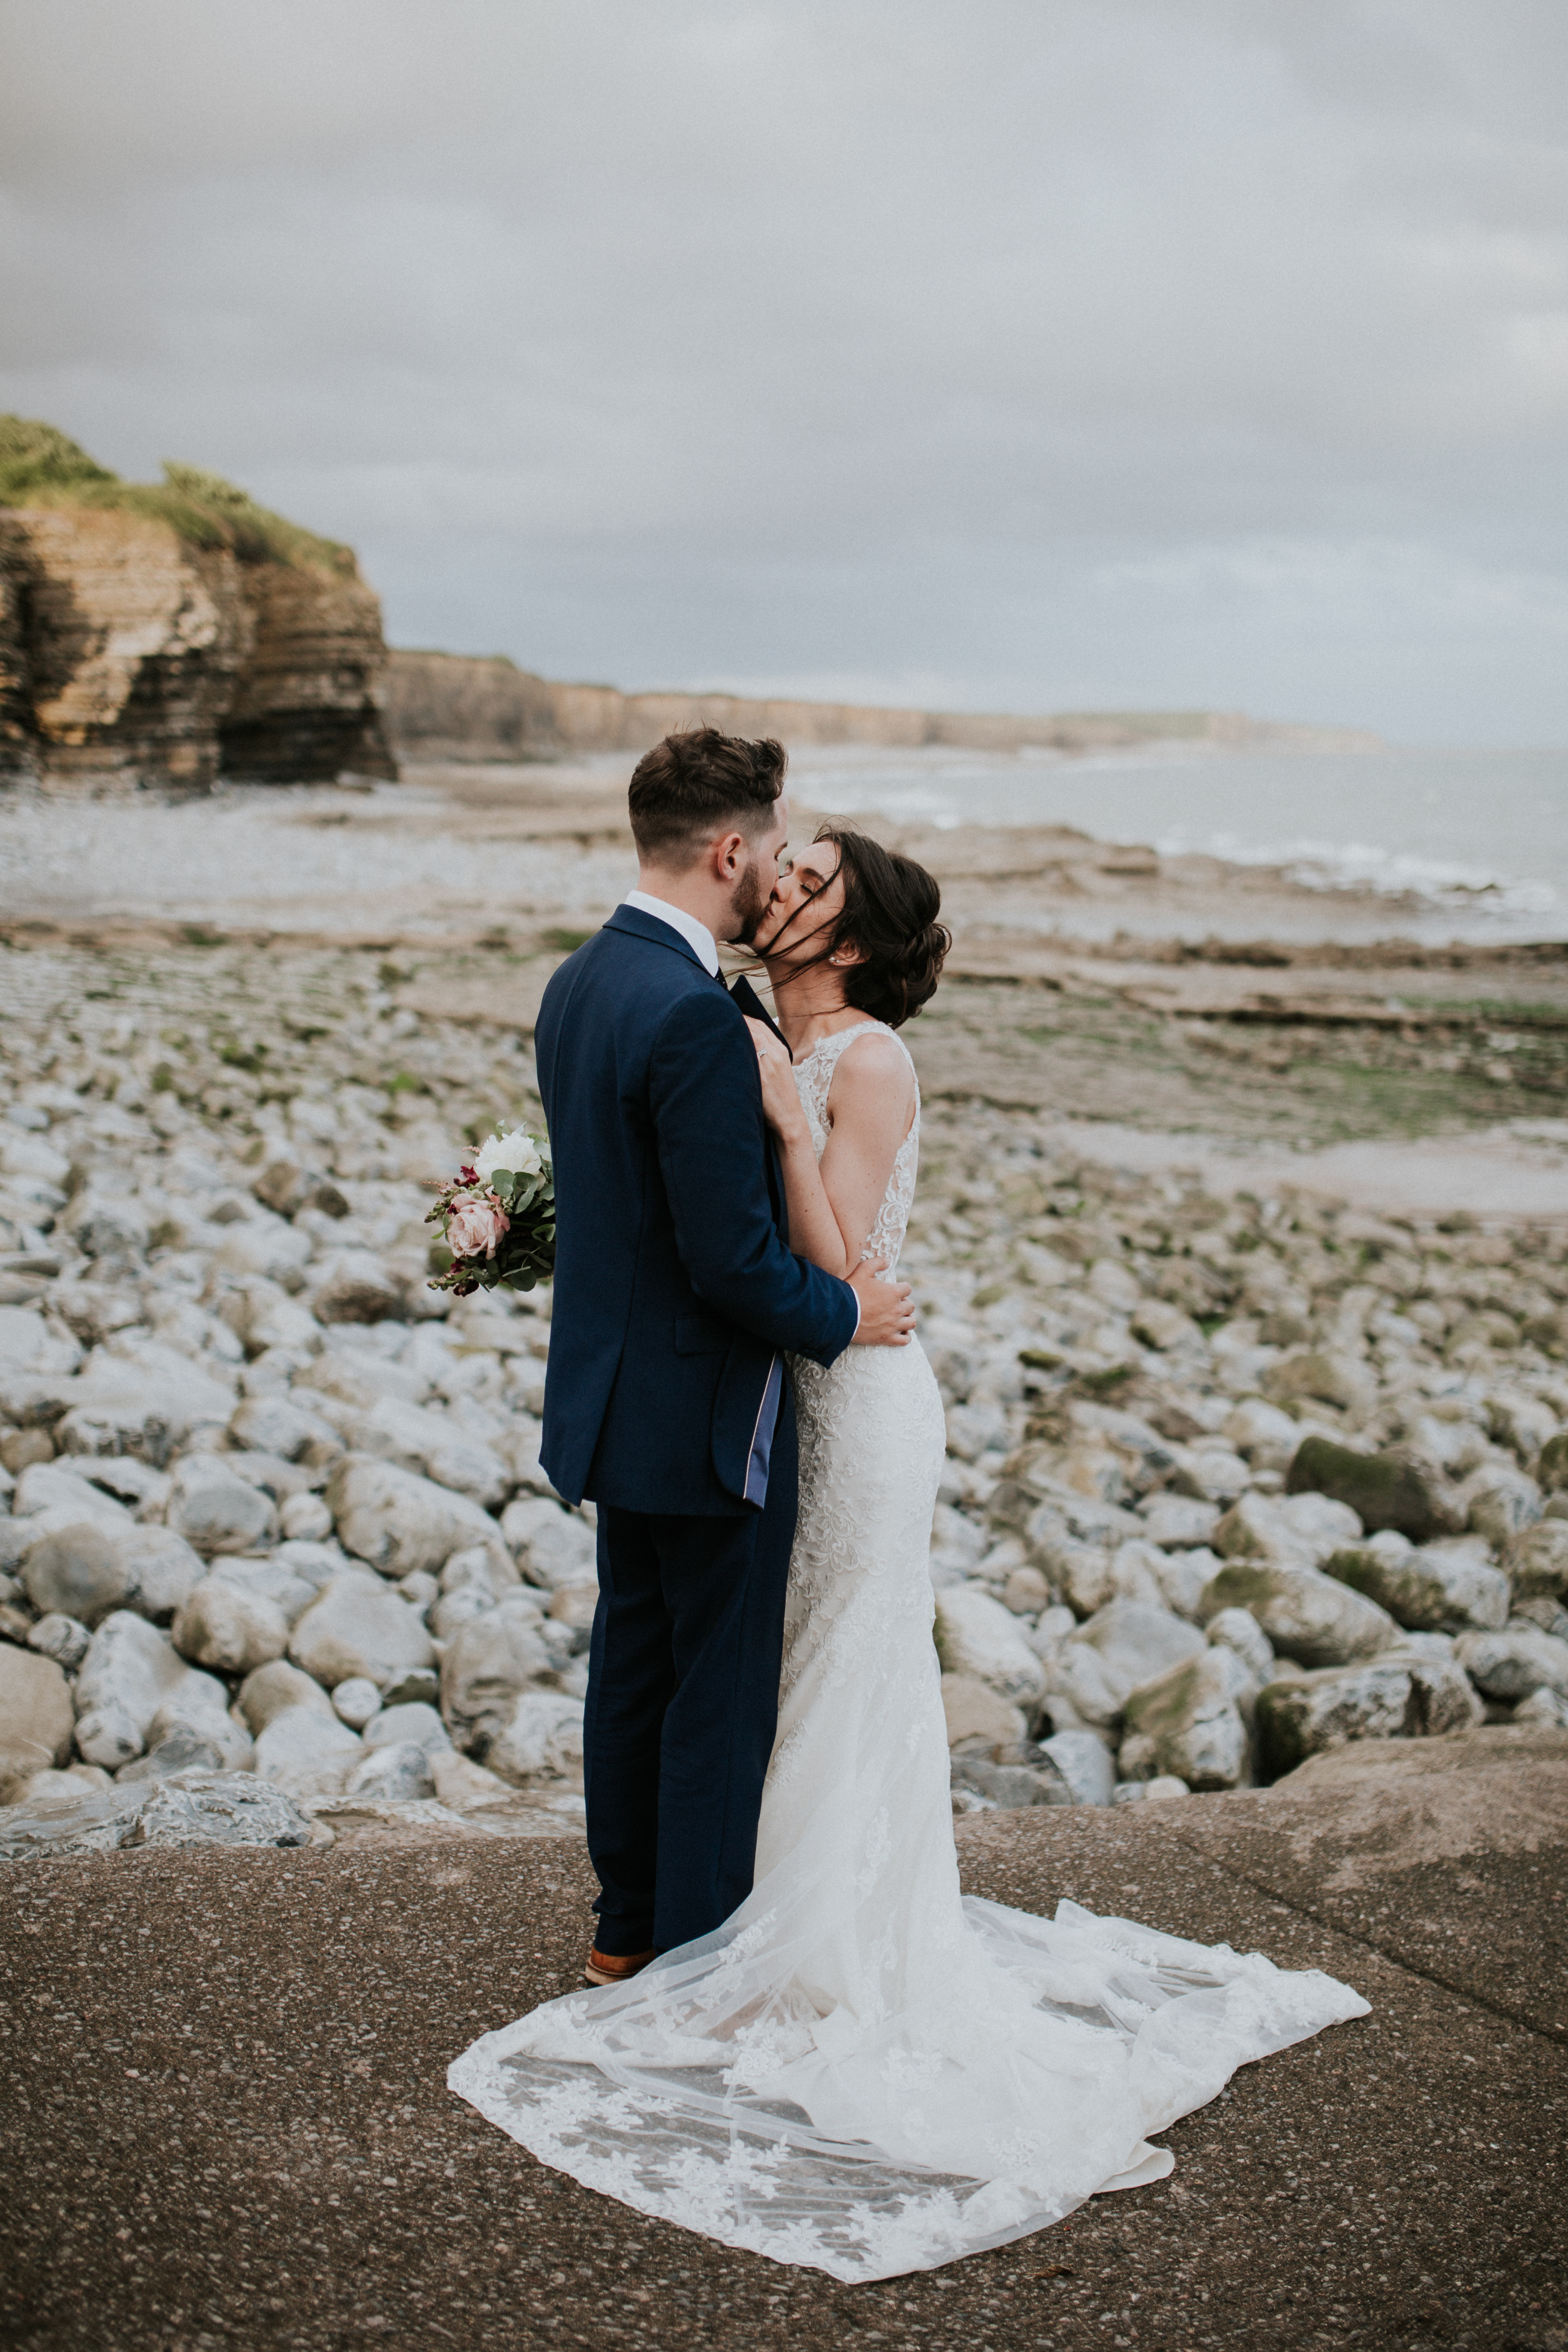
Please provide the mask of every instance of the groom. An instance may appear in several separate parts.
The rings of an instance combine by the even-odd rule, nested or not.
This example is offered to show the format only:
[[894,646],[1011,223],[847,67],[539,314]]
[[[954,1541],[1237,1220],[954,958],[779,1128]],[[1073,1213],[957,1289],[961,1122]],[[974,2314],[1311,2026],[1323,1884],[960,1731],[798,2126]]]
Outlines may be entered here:
[[556,1174],[557,1249],[542,1462],[562,1496],[597,1504],[599,1583],[584,1726],[588,1844],[601,1889],[589,1981],[620,1981],[665,1950],[716,1929],[750,1891],[763,1785],[774,1734],[787,1570],[796,1515],[796,1422],[784,1350],[829,1365],[849,1343],[902,1345],[914,1321],[908,1286],[872,1280],[879,1261],[842,1282],[788,1250],[783,1191],[764,1126],[755,1051],[740,1006],[720,980],[716,940],[750,941],[767,906],[787,836],[784,749],[702,729],[668,736],[637,765],[628,793],[639,886],[549,982],[535,1031],[537,1066]]

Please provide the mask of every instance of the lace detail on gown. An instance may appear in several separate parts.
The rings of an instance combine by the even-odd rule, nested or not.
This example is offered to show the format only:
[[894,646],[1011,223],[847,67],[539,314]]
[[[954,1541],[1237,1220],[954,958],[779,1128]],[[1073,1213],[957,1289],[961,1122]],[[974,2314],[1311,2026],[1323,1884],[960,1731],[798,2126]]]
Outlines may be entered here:
[[[898,1050],[914,1078],[913,1059],[896,1033],[879,1022],[868,1020],[820,1040],[794,1069],[795,1084],[810,1128],[816,1156],[820,1162],[830,1131],[827,1110],[830,1089],[845,1048],[868,1033],[878,1033]],[[880,1256],[888,1261],[883,1279],[894,1280],[914,1197],[919,1150],[921,1106],[918,1081],[915,1077],[915,1108],[910,1129],[898,1151],[887,1191],[860,1254],[861,1261]]]
[[[790,1567],[778,1730],[761,1811],[753,1894],[716,1933],[668,1954],[627,1984],[559,1999],[475,2042],[449,2069],[449,2086],[542,2160],[627,2205],[733,2245],[858,2282],[927,2268],[1048,2226],[1096,2192],[1162,2178],[1174,2160],[1147,2137],[1215,2096],[1236,2068],[1368,2010],[1357,1993],[1317,1971],[1282,1972],[1261,1956],[1202,1946],[1062,1902],[1049,1921],[960,1894],[927,1559],[945,1433],[937,1384],[918,1342],[901,1349],[849,1347],[828,1370],[795,1360],[802,1498]],[[918,1106],[872,1234],[894,1264],[912,1201],[919,1124]],[[840,1054],[869,1024],[825,1040],[795,1073],[821,1157],[828,1092]]]

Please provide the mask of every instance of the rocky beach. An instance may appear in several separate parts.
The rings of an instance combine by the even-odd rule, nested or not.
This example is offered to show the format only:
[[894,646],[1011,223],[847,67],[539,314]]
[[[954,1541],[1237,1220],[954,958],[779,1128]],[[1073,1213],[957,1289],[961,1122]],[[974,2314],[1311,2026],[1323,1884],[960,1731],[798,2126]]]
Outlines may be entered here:
[[[1051,828],[926,828],[868,820],[939,872],[956,940],[947,984],[910,1033],[926,1102],[920,1192],[905,1263],[948,1413],[948,1460],[930,1552],[961,1843],[969,1882],[1047,1909],[1063,1892],[1286,1951],[1291,1918],[1322,1964],[1375,1991],[1396,2027],[1428,1979],[1556,2064],[1564,2023],[1543,1947],[1568,1748],[1568,961],[1558,944],[1417,946],[1384,903]],[[342,1903],[395,1968],[379,1906],[441,1945],[465,1887],[507,1888],[532,1972],[486,1960],[493,1993],[437,2005],[451,2045],[570,1980],[584,1926],[580,1719],[594,1584],[594,1514],[563,1505],[537,1462],[551,1295],[452,1299],[428,1287],[428,1185],[495,1124],[535,1118],[531,1031],[543,983],[630,879],[622,758],[404,766],[404,781],[221,789],[196,799],[16,785],[0,803],[0,1858],[39,1959],[67,1917],[141,1918],[159,1951],[190,1905],[244,2019],[262,1905]],[[106,2342],[359,2341],[263,2319],[157,2260],[117,2275]],[[1374,2341],[1388,2298],[1355,2273],[1329,2324],[1237,2272],[1216,2340]],[[23,2221],[19,2343],[88,2342],[65,2248],[40,2219]],[[1462,1885],[1501,1871],[1531,1995],[1455,1968]],[[1419,1958],[1369,1895],[1352,1926],[1323,1892],[1390,1875],[1451,1927]],[[1486,2294],[1522,2299],[1512,2343],[1548,2346],[1535,2252],[1516,2276],[1485,2239]],[[1402,2341],[1487,2343],[1412,2274]],[[313,2121],[279,2087],[314,2218],[343,2193],[320,2168]],[[553,2334],[599,2257],[577,2247],[532,2309]],[[1063,2344],[1110,2342],[1062,2257]],[[970,2342],[982,2314],[947,2323],[938,2278],[907,2341]],[[859,2296],[790,2289],[806,2339]],[[731,2274],[679,2242],[694,2310]],[[776,2311],[741,2281],[743,2340],[772,2341]],[[41,2026],[63,1998],[58,1957],[31,1994]],[[260,2158],[237,2117],[212,2169]],[[132,1966],[118,2011],[160,2032]],[[389,2340],[424,2340],[417,2278]],[[180,2076],[148,2043],[131,2083]],[[1204,1852],[1218,1875],[1201,1899],[1183,1876]],[[110,2182],[83,2210],[138,2215]],[[1020,2312],[994,2340],[1036,2341]],[[416,2092],[421,2135],[448,2129]]]
[[[625,881],[629,846],[619,792],[601,769],[416,770],[404,786],[229,795],[181,806],[16,797],[7,919],[3,1266],[5,1850],[16,1854],[211,1836],[314,1839],[563,1831],[579,1808],[582,1661],[594,1595],[592,1509],[563,1507],[537,1463],[550,1294],[451,1299],[428,1286],[428,1184],[498,1120],[536,1117],[529,1037],[542,982]],[[1553,949],[1444,952],[1150,941],[1150,915],[1210,892],[1274,901],[1286,879],[1020,830],[932,833],[879,825],[940,871],[957,940],[948,986],[911,1033],[928,1105],[921,1188],[906,1261],[949,1414],[949,1463],[931,1552],[960,1807],[1163,1799],[1265,1783],[1346,1740],[1449,1735],[1489,1720],[1568,1725],[1568,1126],[1552,1118],[1568,1070],[1568,961]],[[1119,903],[1139,927],[1098,948],[1020,937],[1008,912],[1052,899]],[[1521,1213],[1500,1219],[1428,1194],[1462,1151],[1489,1149]],[[1321,1165],[1359,1149],[1409,1202],[1335,1202]],[[459,930],[429,870],[489,865]],[[336,928],[299,929],[308,889]],[[374,896],[390,919],[378,938],[357,931]]]

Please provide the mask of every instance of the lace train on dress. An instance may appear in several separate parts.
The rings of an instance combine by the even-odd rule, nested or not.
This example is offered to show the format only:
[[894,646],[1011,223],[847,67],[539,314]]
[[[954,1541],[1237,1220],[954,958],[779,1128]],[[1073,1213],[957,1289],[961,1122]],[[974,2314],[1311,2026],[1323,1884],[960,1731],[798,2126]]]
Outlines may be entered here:
[[[753,1894],[715,1934],[666,1955],[628,1984],[559,1999],[473,2044],[450,2068],[448,2085],[543,2161],[635,2208],[728,2243],[855,2283],[934,2266],[1057,2222],[1092,2193],[1160,2179],[1174,2161],[1147,2137],[1215,2096],[1237,2067],[1367,2011],[1360,1996],[1320,1972],[1281,1972],[1263,1958],[1192,1943],[1063,1902],[1050,1921],[960,1894],[926,1556],[945,1432],[936,1381],[918,1343],[903,1350],[848,1349],[831,1369],[795,1365],[801,1436],[801,1511],[791,1566],[778,1733],[763,1798]],[[878,1246],[897,1253],[912,1191],[914,1129],[894,1173]],[[822,1150],[826,1086],[808,1061],[796,1075]]]

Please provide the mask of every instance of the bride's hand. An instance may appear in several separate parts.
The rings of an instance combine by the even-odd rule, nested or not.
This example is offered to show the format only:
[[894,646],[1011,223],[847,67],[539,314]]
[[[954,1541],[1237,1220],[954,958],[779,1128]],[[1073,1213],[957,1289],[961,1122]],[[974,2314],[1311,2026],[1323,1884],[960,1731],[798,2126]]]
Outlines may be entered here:
[[793,1065],[787,1049],[765,1024],[749,1016],[746,1023],[757,1051],[764,1117],[782,1144],[795,1142],[805,1136],[809,1141],[809,1131],[793,1075]]

